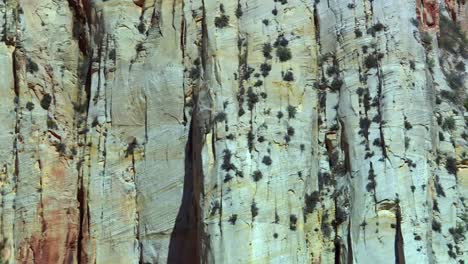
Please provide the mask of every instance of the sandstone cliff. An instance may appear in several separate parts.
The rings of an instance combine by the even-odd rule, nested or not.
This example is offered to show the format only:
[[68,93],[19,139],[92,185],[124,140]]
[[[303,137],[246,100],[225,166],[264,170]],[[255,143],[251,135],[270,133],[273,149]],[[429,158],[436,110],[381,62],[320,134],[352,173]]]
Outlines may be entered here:
[[0,168],[0,235],[1,263],[347,263],[464,263],[468,256],[466,199],[468,192],[468,109],[466,67],[468,57],[467,24],[468,4],[463,0],[236,0],[0,0],[0,94]]

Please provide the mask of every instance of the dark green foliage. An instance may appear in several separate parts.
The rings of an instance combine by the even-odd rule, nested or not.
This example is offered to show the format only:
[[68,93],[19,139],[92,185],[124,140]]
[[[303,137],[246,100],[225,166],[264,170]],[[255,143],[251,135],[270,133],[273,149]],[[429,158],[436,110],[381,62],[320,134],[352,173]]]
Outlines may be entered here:
[[380,138],[376,138],[375,140],[374,138],[373,145],[376,146],[381,146],[381,142]]
[[412,129],[412,127],[411,123],[405,120],[404,123],[405,129],[408,130]]
[[255,138],[255,137],[252,131],[250,130],[248,134],[247,133],[248,144],[248,148],[250,152],[253,150],[253,142]]
[[259,98],[257,94],[253,92],[252,88],[250,86],[247,92],[248,99],[247,101],[249,110],[252,111],[256,103],[259,102]]
[[291,120],[291,118],[295,118],[297,112],[297,108],[291,105],[288,105],[287,110],[289,119],[290,118]]
[[410,20],[411,24],[412,24],[416,27],[419,27],[419,20],[415,18],[411,18]]
[[298,220],[296,215],[292,214],[290,216],[290,230],[295,231],[297,227],[297,220]]
[[466,35],[463,31],[459,23],[454,22],[449,18],[441,14],[440,19],[440,35],[438,39],[439,45],[441,48],[446,50],[450,52],[455,55],[461,56],[464,58],[468,58],[468,39]]
[[263,163],[268,166],[270,166],[272,163],[272,161],[270,157],[268,156],[264,156],[262,160],[262,164]]
[[257,170],[255,172],[254,170],[252,177],[255,182],[258,182],[261,178],[262,180],[263,175],[261,171]]
[[456,159],[452,157],[447,157],[446,162],[445,169],[446,167],[447,172],[451,174],[456,175],[458,170]]
[[369,193],[371,190],[375,190],[376,185],[376,181],[375,180],[376,176],[373,168],[371,163],[371,166],[368,173],[368,184],[366,185],[366,189]]
[[445,118],[442,127],[445,130],[451,130],[455,129],[455,121],[453,117],[452,116],[448,116],[450,117]]
[[454,239],[455,243],[460,243],[463,239],[464,241],[465,235],[465,228],[460,224],[459,224],[455,227],[449,228],[449,232],[452,236]]
[[440,183],[440,179],[438,175],[437,174],[434,182],[434,186],[436,191],[437,196],[440,197],[446,197],[445,193],[443,189],[443,188]]
[[214,122],[221,122],[225,121],[227,116],[225,112],[221,112],[217,114],[214,119]]
[[361,30],[359,29],[355,29],[354,33],[355,33],[356,38],[358,38],[362,37],[363,34]]
[[228,221],[233,225],[235,225],[235,224],[237,220],[237,216],[238,218],[237,214],[232,214],[234,215],[231,215]]
[[240,18],[243,14],[242,8],[240,4],[238,4],[235,14],[237,18]]
[[189,78],[193,80],[199,79],[200,77],[200,71],[199,67],[192,67],[190,70],[189,74]]
[[283,80],[286,81],[290,82],[293,81],[294,81],[294,76],[292,71],[287,71],[283,76]]
[[334,74],[338,74],[339,72],[339,71],[338,67],[334,66],[331,66],[327,68],[326,73],[329,76],[333,76]]
[[452,91],[444,90],[443,89],[440,93],[441,96],[447,99],[452,102],[456,103],[458,99],[458,97],[456,93]]
[[219,201],[215,201],[212,205],[211,211],[210,215],[212,216],[216,214],[216,212],[220,210],[221,208]]
[[260,66],[260,70],[261,72],[263,77],[264,77],[268,76],[270,71],[271,71],[271,65],[270,65],[266,63],[262,63]]
[[339,91],[343,84],[343,81],[337,78],[334,78],[332,82],[330,87],[332,91],[337,92],[335,91]]
[[422,34],[421,32],[421,40],[424,45],[430,45],[432,43],[432,39],[431,35],[427,32],[423,32]]
[[379,22],[372,27],[375,31],[381,31],[386,27],[381,23]]
[[47,120],[47,125],[48,129],[58,129],[58,127],[56,123],[53,119],[49,118]]
[[223,182],[226,183],[230,181],[230,179],[231,181],[233,177],[228,173],[229,174],[226,174],[224,179]]
[[132,141],[132,142],[129,143],[125,152],[125,157],[127,157],[133,155],[134,153],[135,148],[138,146],[138,143],[135,137]]
[[56,151],[62,155],[64,155],[66,152],[66,145],[63,143],[59,143],[55,144]]
[[272,14],[276,16],[278,13],[278,9],[277,11],[276,7],[272,10]]
[[224,154],[223,158],[223,162],[221,166],[221,170],[222,169],[226,171],[232,170],[234,171],[237,169],[235,165],[231,163],[232,154],[230,150],[229,149],[225,149],[223,152]]
[[290,136],[294,136],[295,132],[294,128],[290,126],[287,128],[287,134]]
[[464,72],[465,70],[465,65],[463,61],[461,61],[457,63],[455,67],[455,69],[461,72]]
[[305,214],[312,213],[315,209],[319,201],[320,195],[318,191],[315,191],[310,194],[306,194],[304,200],[305,198],[305,205],[304,212]]
[[280,61],[283,62],[290,60],[292,57],[290,49],[288,47],[279,46],[276,50],[276,54]]
[[254,85],[254,87],[259,87],[263,85],[263,81],[261,80],[257,80]]
[[269,24],[269,20],[267,19],[263,19],[262,22],[265,26],[268,26]]
[[39,69],[38,64],[33,61],[32,59],[28,58],[27,61],[26,65],[26,69],[29,73],[33,73],[38,71]]
[[278,111],[277,116],[278,119],[281,119],[283,117],[283,113],[280,111]]
[[456,90],[460,90],[463,86],[463,74],[453,71],[446,75],[446,79],[448,84],[451,89]]
[[111,60],[115,61],[116,59],[116,51],[117,50],[114,49],[110,50],[110,51],[108,55],[110,60]]
[[366,138],[368,138],[369,133],[369,129],[371,122],[368,118],[361,118],[360,121],[360,128],[361,128],[359,132],[360,135]]
[[263,44],[263,46],[262,51],[265,58],[270,59],[272,58],[271,53],[272,51],[272,47],[270,43],[267,43]]
[[378,66],[378,59],[376,55],[371,54],[366,57],[364,63],[366,67],[366,68],[370,69],[373,68],[377,68]]
[[258,208],[256,205],[255,201],[252,201],[251,208],[251,213],[252,219],[256,217],[258,214],[259,209]]
[[434,219],[433,218],[432,225],[432,230],[440,233],[441,231],[441,223]]
[[48,110],[52,101],[52,98],[50,94],[45,94],[41,100],[40,104],[43,109]]
[[223,28],[227,26],[228,26],[229,22],[229,17],[223,14],[221,16],[217,17],[215,17],[214,23],[217,28]]
[[28,111],[32,111],[34,108],[34,104],[31,102],[27,102],[26,107],[26,108]]

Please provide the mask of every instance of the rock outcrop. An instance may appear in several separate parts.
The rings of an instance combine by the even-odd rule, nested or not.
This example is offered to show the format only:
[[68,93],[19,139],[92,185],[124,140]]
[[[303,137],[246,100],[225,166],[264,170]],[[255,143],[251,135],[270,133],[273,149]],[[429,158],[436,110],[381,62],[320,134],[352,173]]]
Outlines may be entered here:
[[468,58],[467,24],[468,2],[444,0],[376,1],[302,0],[228,1],[224,0],[6,0],[0,1],[0,71],[1,81],[0,186],[1,190],[0,263],[397,263],[463,263],[467,258],[468,215],[465,198],[468,193],[467,71],[465,66]]

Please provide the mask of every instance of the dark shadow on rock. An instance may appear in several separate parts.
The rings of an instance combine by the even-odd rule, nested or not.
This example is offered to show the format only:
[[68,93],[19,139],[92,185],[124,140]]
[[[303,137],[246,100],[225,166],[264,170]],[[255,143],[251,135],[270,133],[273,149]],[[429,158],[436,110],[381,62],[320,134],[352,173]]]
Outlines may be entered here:
[[170,240],[167,264],[181,264],[190,263],[196,264],[200,263],[199,244],[198,233],[197,200],[195,196],[194,190],[196,190],[194,181],[193,156],[193,120],[192,122],[185,150],[185,170],[183,192],[182,200]]

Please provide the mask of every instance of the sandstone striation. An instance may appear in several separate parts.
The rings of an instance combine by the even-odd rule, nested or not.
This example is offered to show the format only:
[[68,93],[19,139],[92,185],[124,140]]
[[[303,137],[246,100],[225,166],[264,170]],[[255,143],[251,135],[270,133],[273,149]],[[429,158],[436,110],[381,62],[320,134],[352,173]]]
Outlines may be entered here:
[[299,263],[464,263],[468,255],[468,215],[465,198],[468,194],[467,65],[468,54],[467,27],[468,4],[463,0],[411,0],[407,1],[337,0],[67,0],[1,0],[0,5],[0,75],[2,79],[0,87],[0,190],[0,263]]

